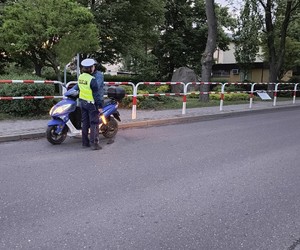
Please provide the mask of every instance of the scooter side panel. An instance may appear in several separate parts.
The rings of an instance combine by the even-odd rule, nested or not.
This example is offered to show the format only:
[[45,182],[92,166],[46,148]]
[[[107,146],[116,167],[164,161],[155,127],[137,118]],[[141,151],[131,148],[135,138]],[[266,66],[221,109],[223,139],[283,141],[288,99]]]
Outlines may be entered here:
[[115,104],[110,104],[106,106],[103,108],[102,114],[103,112],[105,116],[106,117],[107,117],[111,115],[112,114],[117,111],[117,105]]
[[53,119],[49,121],[47,125],[50,126],[59,126],[63,125],[64,127],[65,124],[62,120],[58,119]]

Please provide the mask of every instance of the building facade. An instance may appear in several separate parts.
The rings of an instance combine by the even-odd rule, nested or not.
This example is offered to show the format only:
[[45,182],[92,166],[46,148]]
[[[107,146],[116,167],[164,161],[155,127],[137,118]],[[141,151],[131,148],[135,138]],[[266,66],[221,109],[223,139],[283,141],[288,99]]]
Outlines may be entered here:
[[[269,64],[263,61],[263,52],[261,47],[259,51],[255,61],[251,66],[252,66],[247,75],[245,75],[237,63],[235,59],[234,53],[235,49],[235,45],[232,41],[229,45],[229,50],[223,51],[218,48],[217,49],[214,54],[215,63],[212,69],[212,76],[214,80],[224,81],[231,82],[269,82]],[[292,71],[288,71],[285,75],[282,80],[287,81],[293,76]]]

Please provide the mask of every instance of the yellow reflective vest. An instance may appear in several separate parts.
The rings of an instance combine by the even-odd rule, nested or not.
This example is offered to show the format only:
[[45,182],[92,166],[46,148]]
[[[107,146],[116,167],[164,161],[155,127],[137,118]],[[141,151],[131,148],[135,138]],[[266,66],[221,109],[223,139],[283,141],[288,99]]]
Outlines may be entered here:
[[79,76],[78,81],[78,86],[80,91],[79,94],[79,98],[83,100],[94,102],[94,100],[92,90],[90,86],[91,82],[91,81],[94,77],[87,73],[83,73]]

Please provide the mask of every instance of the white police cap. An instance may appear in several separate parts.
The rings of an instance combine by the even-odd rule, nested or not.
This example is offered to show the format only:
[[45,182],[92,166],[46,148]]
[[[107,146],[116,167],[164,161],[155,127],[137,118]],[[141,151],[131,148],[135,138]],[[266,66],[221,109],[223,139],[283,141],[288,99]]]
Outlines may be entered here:
[[86,67],[90,67],[96,64],[96,61],[94,59],[88,58],[86,59],[85,59],[81,62],[81,66]]

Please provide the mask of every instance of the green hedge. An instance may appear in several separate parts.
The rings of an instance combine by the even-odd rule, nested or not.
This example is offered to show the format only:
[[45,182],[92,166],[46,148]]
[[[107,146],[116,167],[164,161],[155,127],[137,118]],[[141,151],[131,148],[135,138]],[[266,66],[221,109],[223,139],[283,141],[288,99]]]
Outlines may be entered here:
[[[237,101],[248,100],[250,99],[250,95],[245,93],[225,93],[224,96],[224,101]],[[220,100],[220,94],[210,94],[210,99],[213,100]]]
[[[54,103],[54,99],[35,99],[37,100],[30,99],[26,100],[0,100],[0,113],[5,113],[16,116],[28,116],[26,117],[35,116],[46,115]],[[46,84],[24,84],[4,84],[0,85],[0,96],[10,97],[29,96],[53,96],[55,92],[55,86]]]
[[[246,93],[225,93],[224,96],[224,101],[241,101],[248,100],[250,99],[250,95]],[[209,94],[210,101],[211,100],[220,100],[221,93],[218,93],[214,94]],[[187,97],[191,99],[199,99],[199,94],[195,93],[193,93],[187,96]]]
[[[26,73],[20,74],[14,73],[11,73],[7,74],[2,74],[0,75],[0,79],[5,80],[45,80],[44,78],[37,76],[33,74]],[[47,77],[46,79],[48,79]],[[49,79],[51,79],[50,77]]]

